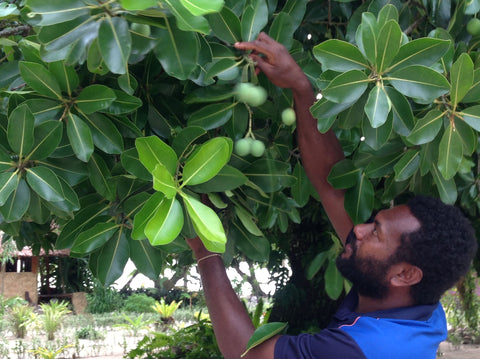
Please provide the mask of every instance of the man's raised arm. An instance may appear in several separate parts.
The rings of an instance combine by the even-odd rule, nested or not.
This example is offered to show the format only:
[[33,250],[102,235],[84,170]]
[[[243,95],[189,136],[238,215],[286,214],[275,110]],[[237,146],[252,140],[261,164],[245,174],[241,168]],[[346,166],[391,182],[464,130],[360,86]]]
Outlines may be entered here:
[[323,134],[318,131],[316,119],[311,115],[310,108],[316,100],[310,82],[299,66],[284,47],[264,33],[260,33],[256,41],[235,43],[235,47],[242,50],[252,50],[250,56],[257,64],[257,68],[263,72],[272,83],[279,87],[291,89],[293,96],[297,122],[297,136],[303,165],[308,176],[318,193],[328,216],[340,239],[344,242],[353,225],[351,220],[344,208],[344,191],[335,189],[328,183],[327,178],[332,166],[344,158],[343,152],[338,140],[332,131]]

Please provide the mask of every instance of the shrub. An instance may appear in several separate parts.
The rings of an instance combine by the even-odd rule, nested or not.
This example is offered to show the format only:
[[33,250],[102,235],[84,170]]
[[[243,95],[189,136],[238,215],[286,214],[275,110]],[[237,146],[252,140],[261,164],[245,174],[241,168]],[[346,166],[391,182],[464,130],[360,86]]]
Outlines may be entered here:
[[132,294],[126,299],[124,303],[123,310],[126,312],[148,313],[152,313],[156,311],[152,307],[155,303],[155,299],[145,294],[141,293],[139,294]]
[[63,319],[67,314],[71,312],[67,307],[69,303],[62,301],[60,302],[56,301],[52,301],[47,304],[44,303],[39,305],[42,309],[43,313],[42,319],[43,323],[43,327],[46,332],[48,340],[55,340],[55,332],[60,328]]
[[75,334],[77,339],[87,339],[91,340],[104,339],[104,335],[100,332],[96,330],[93,326],[89,325],[88,326],[78,329]]
[[27,326],[31,323],[35,321],[35,315],[33,311],[33,307],[32,307],[27,304],[18,303],[14,305],[9,309],[9,317],[11,326],[16,337],[21,339],[25,337],[27,330]]
[[89,313],[96,314],[107,313],[116,311],[122,308],[123,304],[123,300],[120,294],[116,290],[111,287],[103,286],[97,281],[94,286],[92,293],[87,293],[87,310]]

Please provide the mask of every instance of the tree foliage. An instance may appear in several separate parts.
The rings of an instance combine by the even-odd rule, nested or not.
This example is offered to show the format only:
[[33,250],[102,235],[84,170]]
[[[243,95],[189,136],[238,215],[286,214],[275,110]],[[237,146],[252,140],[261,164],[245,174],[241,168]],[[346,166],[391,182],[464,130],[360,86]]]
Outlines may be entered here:
[[[0,229],[22,244],[71,249],[72,256],[89,258],[90,269],[104,284],[112,283],[120,276],[129,257],[149,278],[156,278],[173,257],[182,265],[193,261],[183,238],[198,234],[209,250],[223,252],[227,264],[238,252],[253,261],[267,261],[275,241],[271,230],[286,231],[291,223],[301,223],[299,211],[315,194],[301,165],[293,127],[281,123],[281,112],[293,105],[290,91],[274,87],[263,75],[257,76],[248,55],[233,48],[234,42],[254,40],[262,30],[287,47],[322,96],[311,109],[321,132],[334,129],[348,157],[334,167],[328,180],[336,187],[346,189],[345,207],[356,224],[367,219],[373,210],[386,205],[397,197],[420,193],[438,196],[446,203],[458,203],[474,218],[479,210],[478,135],[480,128],[480,74],[479,37],[468,34],[465,24],[480,10],[480,1],[401,1],[213,0],[206,1],[166,0],[155,1],[27,0],[17,3],[0,2],[1,36],[0,185]],[[251,82],[267,89],[268,101],[254,107],[238,100],[234,86],[240,82]],[[264,142],[267,151],[260,157],[238,155],[233,150],[235,142],[247,136]],[[332,260],[316,259],[308,275],[327,265],[329,292],[338,297],[343,287]],[[58,236],[50,243],[44,239],[54,223]],[[327,257],[334,257],[334,244]],[[214,206],[205,206],[205,196]]]

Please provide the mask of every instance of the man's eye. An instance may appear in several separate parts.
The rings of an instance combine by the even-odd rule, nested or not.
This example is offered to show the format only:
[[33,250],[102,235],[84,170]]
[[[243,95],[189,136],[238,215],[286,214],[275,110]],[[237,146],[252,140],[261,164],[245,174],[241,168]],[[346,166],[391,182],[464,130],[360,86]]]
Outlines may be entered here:
[[373,234],[376,235],[377,235],[377,229],[374,227],[372,231]]

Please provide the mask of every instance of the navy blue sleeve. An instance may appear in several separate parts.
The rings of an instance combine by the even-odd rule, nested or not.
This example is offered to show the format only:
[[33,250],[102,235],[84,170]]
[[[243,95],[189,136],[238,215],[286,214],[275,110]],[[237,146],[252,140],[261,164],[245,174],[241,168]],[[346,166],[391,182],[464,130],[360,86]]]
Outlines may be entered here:
[[365,355],[351,336],[343,331],[338,329],[326,329],[316,334],[302,334],[295,336],[282,335],[276,343],[274,353],[274,359],[336,359],[340,358],[359,359],[366,359]]

